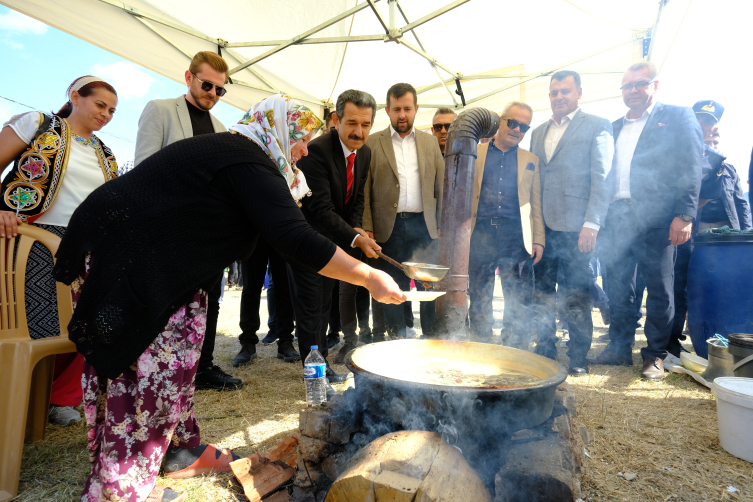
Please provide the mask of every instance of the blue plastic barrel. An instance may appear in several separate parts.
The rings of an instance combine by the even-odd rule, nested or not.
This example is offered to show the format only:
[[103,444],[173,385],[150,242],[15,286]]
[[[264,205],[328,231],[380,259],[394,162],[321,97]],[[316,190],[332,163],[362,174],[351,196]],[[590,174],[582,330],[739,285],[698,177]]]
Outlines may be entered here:
[[701,357],[708,358],[706,339],[718,333],[726,337],[735,333],[753,333],[753,234],[727,235],[715,235],[709,234],[696,236],[688,273],[688,320],[689,330],[695,352]]

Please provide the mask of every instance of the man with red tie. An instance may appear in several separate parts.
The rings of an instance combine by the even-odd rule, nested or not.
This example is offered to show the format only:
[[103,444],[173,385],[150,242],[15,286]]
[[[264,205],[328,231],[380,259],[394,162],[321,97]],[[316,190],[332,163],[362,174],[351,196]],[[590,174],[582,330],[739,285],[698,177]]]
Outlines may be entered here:
[[[360,228],[364,209],[364,190],[372,152],[365,144],[374,121],[377,103],[370,94],[356,90],[348,90],[339,95],[333,115],[334,127],[312,141],[308,147],[308,155],[298,161],[297,166],[305,175],[311,194],[303,199],[301,208],[306,219],[313,228],[356,258],[360,258],[362,253],[371,258],[377,258],[375,251],[382,249]],[[312,345],[318,345],[318,349],[326,359],[328,354],[326,335],[334,280],[318,274],[304,267],[289,263],[288,268],[296,320],[296,329],[301,357],[304,362]],[[356,343],[355,286],[341,282],[341,315],[346,346],[354,348]],[[340,384],[346,377],[334,372],[327,363],[327,380]],[[349,322],[350,303],[352,303],[352,327]],[[346,298],[351,298],[351,302],[344,306]],[[334,392],[328,385],[328,393]]]

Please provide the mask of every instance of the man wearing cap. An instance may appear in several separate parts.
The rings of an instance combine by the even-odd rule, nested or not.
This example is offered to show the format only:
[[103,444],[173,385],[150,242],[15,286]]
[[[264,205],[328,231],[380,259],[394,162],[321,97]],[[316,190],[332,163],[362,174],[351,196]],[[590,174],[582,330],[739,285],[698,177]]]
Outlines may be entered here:
[[[693,233],[709,228],[717,228],[726,225],[739,230],[746,222],[744,216],[749,216],[749,211],[742,210],[742,219],[738,218],[738,213],[735,201],[736,182],[737,176],[735,169],[724,162],[725,158],[718,150],[711,145],[714,134],[718,134],[718,124],[724,112],[724,107],[718,102],[711,100],[704,100],[696,103],[692,107],[702,131],[704,142],[701,161],[702,175],[698,213],[693,228]],[[675,313],[671,335],[667,347],[669,353],[665,361],[681,365],[679,357],[681,352],[685,350],[680,343],[686,339],[683,333],[687,311],[687,278],[692,249],[691,240],[677,247],[677,255],[674,271],[674,291]]]
[[626,115],[613,122],[615,143],[615,161],[609,177],[613,184],[613,194],[604,226],[604,256],[611,316],[610,342],[599,356],[589,360],[589,364],[633,365],[631,344],[635,336],[635,303],[641,300],[635,296],[636,272],[639,266],[648,292],[645,332],[648,346],[640,350],[643,361],[641,378],[654,380],[664,378],[664,365],[674,314],[674,271],[676,247],[690,239],[692,222],[696,215],[701,184],[702,132],[691,108],[666,105],[655,100],[659,82],[655,65],[651,62],[641,61],[631,66],[624,74],[621,88],[624,102],[629,109]]

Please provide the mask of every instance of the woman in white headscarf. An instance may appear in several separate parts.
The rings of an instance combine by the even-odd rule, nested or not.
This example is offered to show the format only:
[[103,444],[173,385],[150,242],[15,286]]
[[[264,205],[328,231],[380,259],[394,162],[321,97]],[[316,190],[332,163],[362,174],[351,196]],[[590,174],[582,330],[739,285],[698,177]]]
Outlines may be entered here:
[[[50,115],[34,111],[14,116],[4,124],[0,133],[0,171],[13,161],[13,167],[2,182],[0,206],[0,237],[14,237],[17,233],[17,224],[23,222],[31,223],[62,237],[74,210],[96,188],[117,176],[118,168],[113,154],[94,133],[111,121],[118,102],[116,91],[110,84],[95,76],[84,76],[75,80],[66,91],[67,103],[56,113]],[[59,336],[56,286],[52,275],[53,259],[48,249],[36,242],[30,251],[26,273],[26,310],[29,333],[35,339]],[[50,401],[50,421],[57,425],[68,425],[82,418],[74,408],[82,402],[81,380],[83,355],[75,353],[57,355]],[[74,300],[77,293],[74,287]]]

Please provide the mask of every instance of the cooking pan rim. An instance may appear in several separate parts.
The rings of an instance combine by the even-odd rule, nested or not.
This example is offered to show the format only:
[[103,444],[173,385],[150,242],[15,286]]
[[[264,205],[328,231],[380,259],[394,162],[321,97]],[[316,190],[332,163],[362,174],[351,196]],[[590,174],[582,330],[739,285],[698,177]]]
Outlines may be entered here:
[[[379,375],[363,368],[353,362],[353,356],[358,350],[373,344],[368,344],[354,349],[347,354],[344,364],[355,375],[361,375],[395,385],[411,386],[426,389],[451,393],[461,393],[481,395],[489,395],[503,393],[507,395],[546,389],[560,385],[567,379],[568,371],[560,361],[548,359],[558,367],[558,373],[532,386],[522,386],[506,388],[488,387],[453,386],[415,382]],[[434,340],[451,343],[474,343],[460,340]],[[402,340],[390,340],[376,343],[388,343]],[[537,354],[521,351],[539,357],[544,357]],[[510,347],[505,347],[511,350],[521,350]]]

